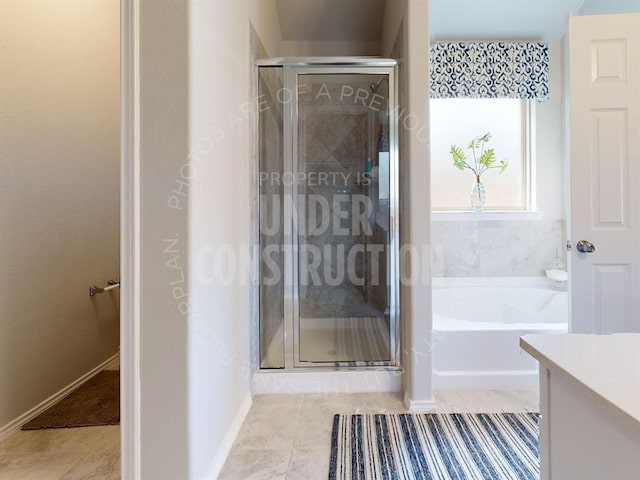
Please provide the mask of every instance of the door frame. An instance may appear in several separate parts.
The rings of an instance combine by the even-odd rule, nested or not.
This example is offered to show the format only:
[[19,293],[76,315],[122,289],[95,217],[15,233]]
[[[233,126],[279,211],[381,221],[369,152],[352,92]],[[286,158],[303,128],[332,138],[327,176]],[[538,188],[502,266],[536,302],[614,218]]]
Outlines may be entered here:
[[120,304],[120,359],[121,475],[124,480],[141,479],[141,446],[140,351],[140,193],[139,74],[139,0],[120,0],[121,127],[120,240],[121,297]]

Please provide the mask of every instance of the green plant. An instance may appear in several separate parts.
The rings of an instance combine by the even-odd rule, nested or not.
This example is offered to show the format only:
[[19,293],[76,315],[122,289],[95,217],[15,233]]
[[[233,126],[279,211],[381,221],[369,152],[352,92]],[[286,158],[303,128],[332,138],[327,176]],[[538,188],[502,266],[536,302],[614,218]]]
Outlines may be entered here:
[[473,164],[467,163],[467,156],[461,148],[455,145],[451,145],[450,153],[453,159],[454,166],[461,170],[468,169],[472,171],[476,177],[476,181],[480,184],[480,178],[483,173],[490,169],[500,169],[500,173],[504,172],[508,166],[507,160],[500,160],[499,164],[496,164],[497,159],[493,148],[484,149],[491,138],[490,132],[485,135],[471,139],[466,149],[472,152],[473,160]]

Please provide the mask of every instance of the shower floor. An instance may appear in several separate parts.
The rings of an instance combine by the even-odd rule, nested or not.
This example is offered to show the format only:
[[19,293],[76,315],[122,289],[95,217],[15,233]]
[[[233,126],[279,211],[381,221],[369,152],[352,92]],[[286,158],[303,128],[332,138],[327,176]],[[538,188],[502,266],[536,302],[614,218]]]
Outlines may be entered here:
[[390,361],[390,326],[388,317],[376,316],[363,316],[359,317],[335,318],[300,318],[300,362],[344,362],[367,361]]

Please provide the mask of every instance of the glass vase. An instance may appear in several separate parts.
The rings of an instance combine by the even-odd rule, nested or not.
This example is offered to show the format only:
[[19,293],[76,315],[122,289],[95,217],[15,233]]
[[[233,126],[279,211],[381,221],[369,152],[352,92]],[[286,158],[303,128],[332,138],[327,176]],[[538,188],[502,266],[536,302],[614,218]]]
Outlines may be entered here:
[[486,201],[486,197],[485,188],[482,182],[478,179],[473,185],[470,195],[470,201],[471,207],[474,212],[483,212],[485,205]]

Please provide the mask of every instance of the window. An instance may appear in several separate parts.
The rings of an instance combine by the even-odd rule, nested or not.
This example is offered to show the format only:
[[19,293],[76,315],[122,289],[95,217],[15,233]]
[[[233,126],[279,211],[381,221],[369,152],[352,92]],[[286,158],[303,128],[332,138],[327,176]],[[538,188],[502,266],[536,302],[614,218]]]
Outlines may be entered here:
[[495,149],[497,163],[504,158],[508,163],[508,168],[501,174],[499,169],[490,169],[480,177],[486,189],[486,210],[500,210],[523,211],[531,209],[530,191],[531,173],[531,119],[534,106],[530,100],[503,98],[432,98],[431,103],[431,137],[432,211],[470,211],[469,195],[475,179],[472,170],[461,171],[453,165],[450,149],[453,144],[459,146],[468,154],[466,147],[471,139],[490,133],[492,138],[486,147]]

